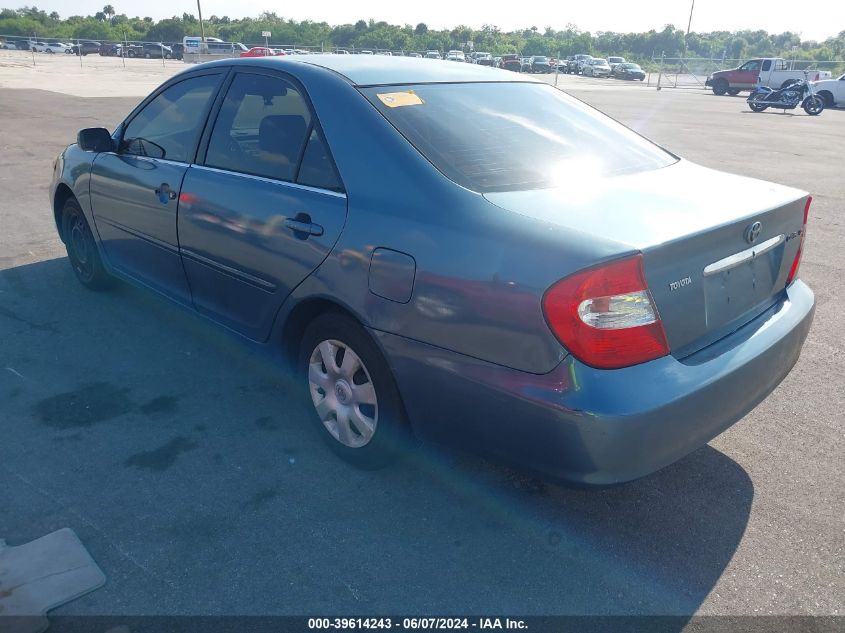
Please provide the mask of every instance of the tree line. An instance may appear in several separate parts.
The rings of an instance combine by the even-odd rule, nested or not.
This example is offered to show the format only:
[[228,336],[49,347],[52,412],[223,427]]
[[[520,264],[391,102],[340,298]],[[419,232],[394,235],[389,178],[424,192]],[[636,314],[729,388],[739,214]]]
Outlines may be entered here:
[[[233,18],[213,15],[204,20],[205,35],[247,44],[263,44],[262,30],[272,32],[271,43],[305,47],[411,51],[468,49],[467,42],[473,42],[474,49],[498,55],[508,53],[555,56],[585,53],[597,56],[621,55],[636,61],[646,61],[663,53],[668,57],[686,56],[691,57],[740,59],[757,56],[779,56],[801,60],[845,60],[845,31],[822,42],[803,40],[795,33],[770,34],[763,30],[751,31],[692,33],[687,38],[683,30],[667,24],[663,29],[639,33],[587,32],[570,23],[562,30],[532,27],[506,32],[493,25],[484,25],[480,30],[461,25],[449,30],[430,30],[425,23],[401,25],[372,20],[333,26],[323,22],[289,20],[271,12],[265,12],[256,18]],[[107,5],[93,16],[71,16],[63,19],[57,12],[47,13],[34,6],[0,10],[0,35],[29,37],[36,36],[40,39],[75,40],[180,42],[185,35],[200,35],[200,25],[196,16],[188,13],[157,21],[149,17],[132,17],[117,13],[112,5]]]

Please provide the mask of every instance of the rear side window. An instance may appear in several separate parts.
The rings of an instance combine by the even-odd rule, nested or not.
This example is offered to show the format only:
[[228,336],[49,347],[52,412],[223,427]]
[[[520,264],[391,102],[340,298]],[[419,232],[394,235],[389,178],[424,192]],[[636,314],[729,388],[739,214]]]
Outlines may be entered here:
[[204,75],[187,79],[167,88],[143,108],[131,121],[124,131],[121,146],[121,153],[167,159],[186,163],[191,160],[197,138],[205,119],[207,106],[215,93],[221,75]]
[[507,191],[559,187],[585,178],[630,173],[660,168],[676,161],[675,157],[608,117],[546,84],[534,83],[465,83],[361,88],[363,94],[411,144],[445,175],[462,186],[478,192]]
[[771,67],[771,60],[764,60],[762,70],[765,71],[769,71]]
[[311,125],[311,117],[305,101],[294,86],[281,78],[240,72],[232,82],[219,113],[210,138],[205,164],[212,167],[288,181],[294,180],[299,162]]
[[303,156],[297,179],[299,184],[337,191],[341,191],[342,187],[325,144],[315,128],[313,128]]

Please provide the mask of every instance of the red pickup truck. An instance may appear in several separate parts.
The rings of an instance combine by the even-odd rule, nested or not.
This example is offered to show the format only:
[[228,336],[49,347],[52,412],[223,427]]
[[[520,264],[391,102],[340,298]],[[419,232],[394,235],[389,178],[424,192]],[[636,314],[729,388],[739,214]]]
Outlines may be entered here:
[[714,94],[719,95],[729,94],[736,95],[742,90],[752,90],[760,84],[774,89],[779,89],[806,77],[809,81],[816,81],[830,78],[831,73],[827,71],[812,70],[810,71],[789,69],[786,61],[781,58],[761,58],[751,60],[735,69],[718,71],[711,74],[705,82],[705,86],[711,87]]

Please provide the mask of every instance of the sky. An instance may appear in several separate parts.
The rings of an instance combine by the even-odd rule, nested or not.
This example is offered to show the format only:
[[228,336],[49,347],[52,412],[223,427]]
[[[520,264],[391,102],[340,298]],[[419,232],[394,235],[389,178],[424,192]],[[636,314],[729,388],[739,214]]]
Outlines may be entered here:
[[[548,26],[560,31],[570,22],[587,31],[641,32],[652,29],[661,30],[666,23],[685,30],[689,18],[690,0],[613,0],[578,2],[508,2],[500,0],[323,0],[316,2],[275,2],[268,0],[201,0],[203,16],[256,17],[263,11],[272,11],[288,19],[322,21],[333,25],[373,19],[394,24],[415,24],[422,22],[435,29],[451,28],[461,23],[477,29],[484,24],[494,24],[505,32],[535,26],[542,30]],[[824,0],[806,5],[800,2],[780,2],[776,0],[696,0],[692,24],[693,31],[762,29],[774,33],[792,31],[801,34],[802,39],[822,40],[845,30],[845,0]],[[117,13],[159,19],[188,12],[197,15],[195,0],[111,0]],[[18,5],[33,4],[48,12],[57,11],[61,16],[93,14],[109,3],[105,0],[20,0],[0,0],[0,5],[15,9]]]

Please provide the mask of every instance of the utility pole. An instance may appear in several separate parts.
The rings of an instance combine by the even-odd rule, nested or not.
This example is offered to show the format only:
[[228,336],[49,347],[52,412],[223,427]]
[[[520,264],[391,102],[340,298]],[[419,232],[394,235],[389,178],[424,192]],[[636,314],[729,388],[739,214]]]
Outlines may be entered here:
[[205,47],[205,41],[204,26],[202,16],[200,0],[197,0],[198,13],[201,32],[201,39],[200,52],[202,52]]
[[686,32],[684,44],[684,57],[687,53],[687,41],[690,33],[693,14],[695,2],[695,0],[692,0],[689,18],[687,31]]

